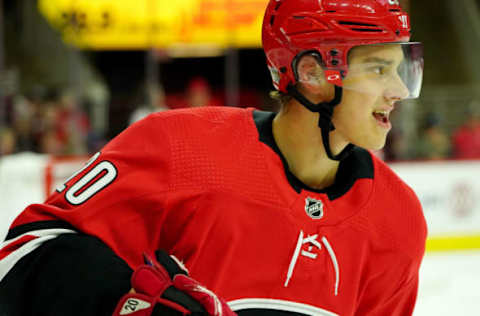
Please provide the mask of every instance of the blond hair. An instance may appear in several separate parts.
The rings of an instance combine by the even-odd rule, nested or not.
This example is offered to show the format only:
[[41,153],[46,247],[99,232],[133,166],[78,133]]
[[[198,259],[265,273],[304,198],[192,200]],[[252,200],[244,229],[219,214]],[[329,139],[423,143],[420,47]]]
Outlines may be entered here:
[[291,101],[293,97],[290,95],[276,90],[269,92],[270,99],[271,97],[279,106],[283,107]]

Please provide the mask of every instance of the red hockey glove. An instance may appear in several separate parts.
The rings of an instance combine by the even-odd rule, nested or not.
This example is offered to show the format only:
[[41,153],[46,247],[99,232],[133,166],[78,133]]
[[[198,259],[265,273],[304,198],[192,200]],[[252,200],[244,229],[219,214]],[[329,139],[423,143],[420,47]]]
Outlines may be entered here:
[[156,251],[157,261],[144,254],[146,264],[137,268],[132,275],[131,282],[134,291],[123,296],[119,302],[112,316],[122,316],[126,315],[135,316],[179,316],[183,315],[200,316],[212,315],[213,316],[237,316],[228,306],[225,301],[219,298],[212,292],[201,285],[195,280],[189,277],[187,271],[179,261],[162,251]]

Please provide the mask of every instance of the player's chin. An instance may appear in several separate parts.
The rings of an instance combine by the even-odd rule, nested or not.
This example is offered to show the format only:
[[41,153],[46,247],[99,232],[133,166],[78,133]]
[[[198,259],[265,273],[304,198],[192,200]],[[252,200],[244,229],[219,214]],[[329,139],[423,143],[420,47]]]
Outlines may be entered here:
[[380,144],[376,144],[375,146],[370,146],[372,147],[368,149],[375,151],[382,150],[384,147],[386,142],[384,141]]
[[357,146],[368,150],[370,150],[375,151],[383,149],[386,143],[386,135],[375,135],[375,137],[369,137],[358,141],[353,144]]

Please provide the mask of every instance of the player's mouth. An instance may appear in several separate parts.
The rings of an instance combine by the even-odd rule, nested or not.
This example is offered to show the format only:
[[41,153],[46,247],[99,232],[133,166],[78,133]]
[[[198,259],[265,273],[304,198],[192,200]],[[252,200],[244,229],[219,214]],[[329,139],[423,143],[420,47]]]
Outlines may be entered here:
[[391,124],[389,119],[389,115],[390,111],[384,110],[377,110],[372,113],[372,114],[375,119],[380,126],[384,128],[389,129],[391,128]]

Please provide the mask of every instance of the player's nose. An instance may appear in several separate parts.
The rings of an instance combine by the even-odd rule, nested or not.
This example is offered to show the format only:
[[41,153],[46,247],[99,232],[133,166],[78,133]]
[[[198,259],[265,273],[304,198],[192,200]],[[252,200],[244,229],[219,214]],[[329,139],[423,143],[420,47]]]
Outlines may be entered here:
[[405,99],[410,95],[410,91],[409,90],[401,78],[397,75],[395,75],[390,82],[385,91],[384,95],[386,99],[391,100],[397,101]]

